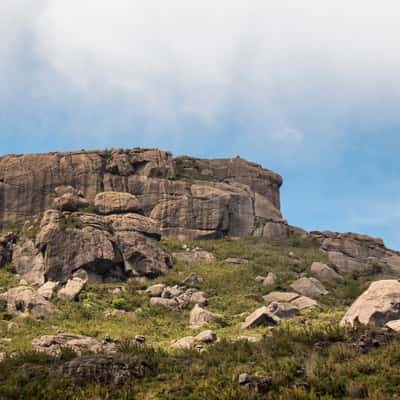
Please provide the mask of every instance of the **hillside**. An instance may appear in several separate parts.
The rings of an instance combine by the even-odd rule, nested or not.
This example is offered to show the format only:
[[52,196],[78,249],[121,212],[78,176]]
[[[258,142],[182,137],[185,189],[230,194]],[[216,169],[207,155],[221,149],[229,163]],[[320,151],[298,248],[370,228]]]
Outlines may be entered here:
[[0,157],[0,205],[3,228],[0,239],[0,399],[167,399],[172,400],[235,399],[394,399],[400,392],[400,281],[400,253],[385,247],[382,240],[355,233],[309,232],[288,225],[280,213],[279,188],[282,182],[279,175],[239,158],[224,160],[202,160],[185,157],[175,158],[165,151],[136,149],[127,151],[92,152]]

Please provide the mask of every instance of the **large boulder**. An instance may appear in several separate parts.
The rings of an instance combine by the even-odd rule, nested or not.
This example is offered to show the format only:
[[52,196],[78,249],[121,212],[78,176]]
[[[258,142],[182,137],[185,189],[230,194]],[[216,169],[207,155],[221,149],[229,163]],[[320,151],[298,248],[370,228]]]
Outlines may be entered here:
[[16,316],[29,317],[40,319],[46,318],[55,312],[55,308],[52,304],[39,294],[32,288],[25,286],[20,286],[8,290],[4,297],[7,302],[7,311],[11,314]]
[[96,208],[99,213],[107,215],[108,214],[126,213],[133,212],[141,212],[141,206],[139,201],[136,196],[129,193],[123,192],[110,192],[103,192],[96,195],[94,203]]
[[280,322],[280,318],[270,312],[272,311],[267,307],[264,306],[259,308],[249,315],[241,325],[241,329],[250,329],[255,328],[261,326],[277,326]]
[[325,295],[329,293],[326,289],[321,282],[314,278],[303,277],[293,282],[290,286],[294,291],[300,294],[308,297],[315,298]]
[[44,258],[42,254],[35,246],[32,240],[26,240],[26,241],[19,243],[14,247],[13,251],[12,262],[16,268],[16,272],[21,275],[22,278],[29,283],[35,285],[40,285],[44,283],[45,279],[45,263]]
[[338,281],[343,280],[342,276],[337,273],[334,269],[323,263],[319,262],[313,262],[310,268],[311,274],[312,274],[317,278],[321,280],[332,281]]
[[221,320],[222,317],[220,315],[210,312],[210,311],[203,308],[196,304],[190,313],[190,327],[194,329],[201,327],[206,324],[216,321]]
[[348,325],[352,326],[357,323],[376,326],[384,326],[387,322],[400,319],[400,281],[396,280],[381,280],[372,283],[366,291],[360,296],[356,300],[350,307],[341,321],[342,326]]
[[60,289],[58,293],[58,297],[63,300],[75,300],[78,296],[85,286],[86,282],[78,277],[75,277],[67,281],[66,286],[61,289]]

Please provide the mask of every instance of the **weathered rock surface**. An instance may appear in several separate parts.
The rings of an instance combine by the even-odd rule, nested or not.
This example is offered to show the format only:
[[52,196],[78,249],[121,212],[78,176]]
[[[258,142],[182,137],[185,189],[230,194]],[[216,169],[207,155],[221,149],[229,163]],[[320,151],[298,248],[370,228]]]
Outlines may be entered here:
[[63,300],[75,300],[78,296],[85,286],[86,282],[78,277],[71,278],[73,279],[68,280],[66,284],[63,288],[58,291],[58,297]]
[[255,311],[249,315],[241,325],[241,329],[250,329],[255,328],[259,326],[277,326],[280,322],[280,318],[271,313],[268,307],[263,306]]
[[96,195],[94,202],[95,207],[100,214],[110,214],[127,213],[132,212],[136,213],[141,211],[141,207],[137,197],[129,193],[123,192],[110,192],[102,192]]
[[202,326],[208,323],[215,321],[221,320],[223,318],[219,315],[211,312],[210,311],[203,308],[198,305],[195,305],[193,309],[191,310],[190,315],[190,327],[194,329]]
[[315,298],[328,294],[328,292],[321,282],[316,279],[311,277],[312,278],[303,277],[295,281],[290,285],[291,289],[304,296],[308,297]]
[[15,234],[11,233],[7,233],[9,234],[0,235],[0,268],[4,267],[7,263],[11,262],[12,256],[12,248],[14,243],[15,243],[17,238]]
[[68,333],[61,333],[54,335],[48,335],[35,338],[32,342],[32,350],[39,352],[43,352],[50,355],[56,355],[60,353],[63,348],[68,348],[80,355],[84,351],[96,352],[105,351],[115,351],[116,347],[114,343],[103,343],[91,337]]
[[[41,283],[45,280],[64,282],[71,278],[79,271],[79,277],[91,283],[100,282],[120,281],[126,277],[139,277],[143,276],[151,278],[166,272],[172,265],[171,257],[159,246],[160,233],[153,220],[138,214],[131,214],[103,216],[79,212],[75,213],[64,213],[54,210],[49,210],[44,213],[36,239],[36,248],[31,241],[17,247],[15,257],[17,268],[23,277],[27,277],[31,283]],[[33,266],[37,264],[37,268],[29,270]],[[34,282],[30,275],[37,280]]]
[[[257,230],[257,235],[264,235],[263,227],[272,221],[274,228],[268,226],[265,231],[269,236],[273,230],[288,230],[287,226],[281,218],[279,192],[283,180],[280,176],[255,164],[239,158],[209,160],[186,157],[173,158],[171,154],[160,150],[136,148],[129,150],[93,151],[23,155],[0,156],[0,228],[12,223],[26,220],[51,207],[56,198],[72,196],[55,189],[71,186],[79,198],[63,200],[60,209],[72,211],[82,207],[81,201],[94,202],[97,194],[104,192],[126,192],[135,196],[144,214],[156,220],[163,235],[186,238],[219,237],[226,235],[235,236],[249,236]],[[112,210],[119,210],[119,199],[108,203]],[[132,205],[123,209],[137,209]]]
[[352,326],[357,323],[366,325],[383,326],[388,322],[400,319],[400,282],[397,280],[381,280],[372,283],[366,291],[360,296],[359,296],[346,313],[341,322],[341,326],[350,325]]
[[299,297],[299,293],[289,292],[277,292],[275,291],[263,296],[263,298],[266,303],[277,302],[290,302],[295,299]]
[[179,260],[182,261],[190,263],[201,262],[212,262],[216,261],[216,259],[215,255],[209,252],[200,250],[198,251],[189,251],[175,252],[174,251],[173,256]]
[[195,340],[200,342],[207,343],[212,343],[216,341],[217,341],[217,336],[215,332],[211,330],[207,330],[198,334],[195,338]]
[[298,308],[300,310],[302,310],[313,307],[319,307],[319,305],[317,301],[308,297],[304,296],[299,296],[291,301],[291,305],[292,304]]
[[400,332],[400,319],[396,320],[393,320],[386,323],[385,326],[396,332]]
[[268,305],[267,309],[269,313],[274,315],[281,319],[291,318],[295,317],[299,315],[299,308],[292,303],[276,302],[272,302],[272,303]]
[[339,274],[354,273],[377,273],[381,272],[400,275],[400,253],[386,248],[382,239],[373,238],[365,235],[350,233],[341,233],[326,231],[322,232],[316,231],[309,234],[314,238],[320,242],[322,251],[326,252],[331,263],[335,265]]
[[32,288],[25,286],[20,286],[8,290],[4,296],[7,302],[7,311],[11,314],[16,316],[29,317],[40,319],[48,317],[55,312],[55,307],[51,303],[41,296]]
[[60,211],[68,211],[72,212],[89,206],[90,204],[88,200],[84,198],[81,192],[80,192],[71,186],[63,186],[55,188],[55,193],[57,197],[53,200],[53,207]]
[[334,269],[323,263],[319,262],[313,262],[310,268],[311,274],[313,274],[317,279],[331,281],[337,280],[338,281],[343,280],[343,277],[337,273]]
[[59,282],[48,281],[42,285],[38,290],[38,294],[47,300],[51,300],[54,295],[59,287]]

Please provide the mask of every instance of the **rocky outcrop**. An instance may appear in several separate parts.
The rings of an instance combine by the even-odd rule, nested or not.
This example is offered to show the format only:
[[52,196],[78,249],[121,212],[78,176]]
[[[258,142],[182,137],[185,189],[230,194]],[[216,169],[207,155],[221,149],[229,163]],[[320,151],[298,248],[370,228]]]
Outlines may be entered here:
[[8,290],[3,296],[7,303],[7,311],[14,316],[29,317],[39,319],[46,318],[55,312],[55,308],[52,304],[39,294],[32,288],[25,286],[20,286]]
[[[46,280],[65,282],[73,277],[74,273],[80,273],[78,277],[86,281],[100,282],[105,281],[120,281],[126,277],[133,276],[155,277],[166,272],[172,265],[171,257],[159,246],[160,233],[154,221],[145,216],[133,214],[113,215],[104,216],[79,212],[62,212],[55,210],[49,210],[44,213],[35,242],[35,247],[31,241],[24,245],[21,250],[16,249],[16,264],[18,272],[26,279],[32,283],[42,283]],[[28,269],[34,265],[33,261],[39,258],[38,267],[33,270]],[[35,282],[30,278],[34,271]],[[26,258],[21,256],[27,252]]]
[[341,326],[359,324],[378,326],[383,326],[388,322],[400,319],[400,281],[396,280],[381,280],[372,283],[366,291],[360,296],[359,296],[346,313],[341,322]]
[[[113,213],[141,210],[144,215],[153,218],[157,223],[163,235],[184,238],[214,238],[223,236],[274,235],[285,236],[291,233],[291,229],[282,218],[280,211],[279,189],[282,183],[280,176],[255,164],[239,158],[209,160],[186,157],[173,158],[170,153],[153,149],[120,150],[38,154],[17,156],[9,155],[0,158],[0,227],[16,222],[21,222],[38,214],[53,206],[62,211],[78,211],[89,203],[96,204],[100,212]],[[133,198],[115,192],[131,194]]]
[[336,268],[338,272],[342,274],[351,273],[386,273],[400,275],[400,253],[386,248],[382,239],[378,239],[363,235],[352,233],[340,233],[327,231],[321,232],[310,232],[311,236],[320,242],[321,248],[327,255],[330,261]]

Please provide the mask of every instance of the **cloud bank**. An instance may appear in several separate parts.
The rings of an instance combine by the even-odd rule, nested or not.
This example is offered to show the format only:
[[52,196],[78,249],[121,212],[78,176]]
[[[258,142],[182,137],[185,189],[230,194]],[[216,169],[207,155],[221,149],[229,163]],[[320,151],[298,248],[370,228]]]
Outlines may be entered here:
[[63,123],[80,136],[85,128],[87,135],[106,136],[134,126],[159,138],[168,133],[176,142],[192,140],[191,135],[198,135],[194,125],[207,136],[207,131],[215,133],[232,125],[231,146],[239,149],[247,146],[276,147],[296,151],[311,145],[319,147],[340,143],[350,122],[368,116],[367,127],[396,118],[400,100],[399,2],[387,0],[384,4],[375,1],[341,0],[333,2],[317,0],[288,1],[188,0],[149,0],[145,1],[125,0],[3,0],[0,5],[0,70],[4,78],[0,90],[2,104],[16,102],[28,113],[32,109],[45,126],[47,111],[52,110],[65,113]]

